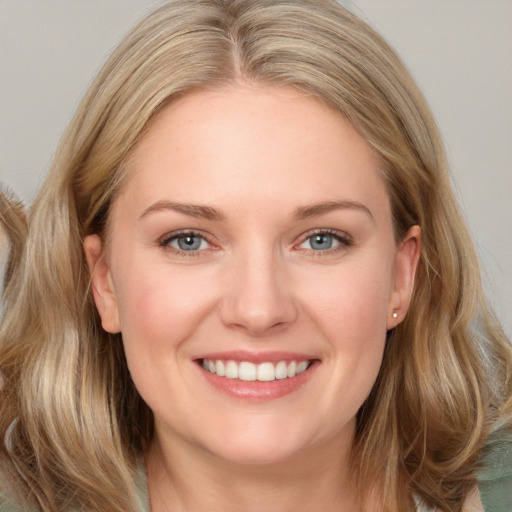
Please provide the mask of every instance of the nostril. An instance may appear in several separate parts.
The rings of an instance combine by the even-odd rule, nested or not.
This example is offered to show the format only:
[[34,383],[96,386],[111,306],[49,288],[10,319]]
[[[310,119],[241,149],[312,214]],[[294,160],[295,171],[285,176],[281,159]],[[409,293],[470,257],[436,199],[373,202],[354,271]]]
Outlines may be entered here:
[[224,324],[230,327],[244,332],[254,337],[259,337],[285,330],[297,320],[297,311],[295,306],[291,300],[285,297],[266,297],[259,297],[249,291],[244,295],[236,297],[224,304],[221,315]]

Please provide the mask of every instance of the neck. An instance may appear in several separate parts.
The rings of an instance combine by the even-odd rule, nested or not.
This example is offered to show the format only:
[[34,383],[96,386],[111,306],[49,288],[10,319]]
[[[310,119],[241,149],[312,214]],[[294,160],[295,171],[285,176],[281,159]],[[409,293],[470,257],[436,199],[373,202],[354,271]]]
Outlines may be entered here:
[[271,510],[277,512],[294,512],[298,510],[306,512],[315,512],[319,510],[326,512],[343,510],[347,512],[357,512],[356,499],[356,489],[349,470],[349,453],[351,444],[339,439],[333,439],[320,446],[313,446],[287,460],[263,464],[240,464],[222,460],[199,447],[174,440],[172,447],[168,446],[157,437],[150,446],[146,455],[148,486],[152,512],[202,512],[206,510],[220,510],[227,512]]

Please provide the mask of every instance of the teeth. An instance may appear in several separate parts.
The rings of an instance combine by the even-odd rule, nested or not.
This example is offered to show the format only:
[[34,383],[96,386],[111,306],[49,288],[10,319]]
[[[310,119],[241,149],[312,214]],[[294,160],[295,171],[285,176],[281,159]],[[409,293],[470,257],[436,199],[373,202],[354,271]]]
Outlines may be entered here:
[[237,363],[233,361],[227,361],[225,368],[225,376],[228,378],[233,379],[237,379],[239,376],[239,371]]
[[241,362],[238,367],[238,371],[239,375],[238,378],[245,381],[255,381],[257,377],[257,369],[255,364],[248,362]]
[[226,374],[224,362],[220,360],[217,360],[215,364],[216,372],[217,375],[221,376],[225,376]]
[[271,381],[275,380],[276,376],[276,371],[274,365],[269,362],[258,365],[257,370],[257,381]]
[[287,370],[287,375],[289,378],[294,376],[296,375],[297,363],[294,361],[293,361],[288,365]]
[[303,361],[299,363],[298,362],[296,371],[297,375],[298,375],[302,373],[307,369],[308,365],[307,361]]
[[211,360],[203,359],[202,366],[205,370],[213,374],[231,379],[239,379],[243,381],[257,381],[270,382],[276,380],[281,380],[287,378],[291,378],[301,374],[310,366],[310,361],[302,361],[298,363],[295,361],[288,362],[284,361],[280,361],[276,363],[266,362],[260,364],[256,364],[246,361],[236,362],[232,360],[225,361],[221,360]]
[[[278,362],[275,368],[275,378],[279,380],[280,380],[284,379],[288,377],[288,366],[286,362],[285,361],[281,361],[279,362]],[[292,364],[291,362],[290,365]]]

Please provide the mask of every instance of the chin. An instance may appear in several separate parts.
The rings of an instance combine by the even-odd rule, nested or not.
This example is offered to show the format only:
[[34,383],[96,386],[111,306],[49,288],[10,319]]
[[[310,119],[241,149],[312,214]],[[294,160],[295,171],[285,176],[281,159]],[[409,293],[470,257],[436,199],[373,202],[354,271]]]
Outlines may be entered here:
[[294,432],[290,425],[283,421],[277,426],[274,421],[271,425],[265,425],[256,421],[248,428],[229,429],[229,428],[222,429],[222,434],[212,437],[203,444],[203,448],[217,458],[233,464],[250,465],[270,465],[284,463],[293,459],[308,451],[313,444],[311,432],[299,431]]
[[230,446],[226,446],[221,449],[215,451],[211,450],[211,454],[229,464],[261,466],[262,465],[274,465],[287,462],[291,460],[301,452],[301,450],[293,447],[285,447],[281,446],[277,448],[270,446],[263,446],[259,443],[234,443]]

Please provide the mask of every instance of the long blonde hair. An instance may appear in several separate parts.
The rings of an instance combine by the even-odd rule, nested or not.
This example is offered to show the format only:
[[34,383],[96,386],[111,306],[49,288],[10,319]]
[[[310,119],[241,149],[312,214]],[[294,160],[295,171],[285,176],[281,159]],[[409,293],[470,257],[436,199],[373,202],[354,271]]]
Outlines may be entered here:
[[24,506],[36,505],[44,511],[95,510],[135,511],[135,468],[146,441],[152,437],[152,414],[134,387],[127,370],[120,337],[103,332],[89,290],[89,277],[83,253],[83,237],[94,232],[104,236],[111,202],[122,181],[125,159],[161,107],[194,89],[217,87],[241,79],[264,84],[293,86],[325,102],[347,119],[381,158],[384,179],[390,195],[397,241],[415,223],[422,228],[422,251],[411,308],[404,322],[389,333],[382,368],[372,393],[359,412],[352,460],[363,495],[370,492],[380,497],[384,512],[412,510],[414,498],[431,510],[457,511],[475,482],[478,458],[491,433],[511,427],[511,350],[507,339],[488,311],[482,293],[476,255],[451,190],[444,153],[434,121],[422,97],[400,60],[376,32],[332,0],[178,0],[162,5],[129,33],[94,81],[63,138],[49,174],[26,219],[17,204],[1,196],[0,215],[13,245],[5,276],[5,311],[0,328],[0,370],[3,381],[0,393],[0,471],[3,490]]

